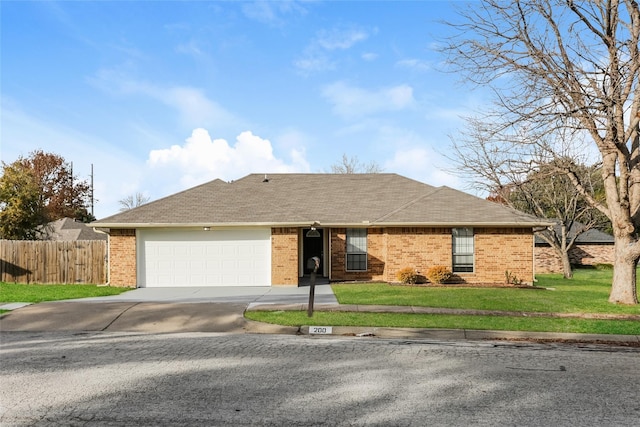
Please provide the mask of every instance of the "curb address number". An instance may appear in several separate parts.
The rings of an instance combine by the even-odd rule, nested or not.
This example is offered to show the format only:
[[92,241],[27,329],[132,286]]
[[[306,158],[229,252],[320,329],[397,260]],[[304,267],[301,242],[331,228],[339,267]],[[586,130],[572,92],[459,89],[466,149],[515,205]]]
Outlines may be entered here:
[[332,334],[332,327],[328,326],[310,326],[309,329],[309,334]]

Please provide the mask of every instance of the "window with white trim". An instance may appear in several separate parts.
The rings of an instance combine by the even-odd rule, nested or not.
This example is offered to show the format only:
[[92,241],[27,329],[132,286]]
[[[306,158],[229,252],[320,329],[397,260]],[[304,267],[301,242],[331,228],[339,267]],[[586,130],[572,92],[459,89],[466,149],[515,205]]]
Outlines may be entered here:
[[367,229],[363,228],[359,228],[357,229],[346,229],[346,243],[347,247],[346,260],[346,271],[367,271]]
[[474,235],[473,228],[454,228],[452,231],[452,241],[453,259],[452,272],[457,273],[474,272]]

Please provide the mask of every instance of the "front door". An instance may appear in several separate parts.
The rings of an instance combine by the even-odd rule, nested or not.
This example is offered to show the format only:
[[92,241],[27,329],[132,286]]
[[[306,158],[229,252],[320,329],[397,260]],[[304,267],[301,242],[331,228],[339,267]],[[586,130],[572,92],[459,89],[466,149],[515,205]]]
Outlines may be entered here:
[[318,270],[319,276],[323,275],[324,261],[324,255],[323,251],[324,245],[324,229],[318,229],[314,230],[308,229],[303,229],[303,268],[304,274],[310,274],[313,269],[308,267],[307,259],[308,260],[314,256],[320,258],[320,266]]

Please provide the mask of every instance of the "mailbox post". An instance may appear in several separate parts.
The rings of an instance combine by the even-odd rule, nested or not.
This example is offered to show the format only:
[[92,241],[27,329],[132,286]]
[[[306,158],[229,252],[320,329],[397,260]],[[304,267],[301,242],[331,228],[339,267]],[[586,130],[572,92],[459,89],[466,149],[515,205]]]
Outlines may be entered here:
[[308,313],[308,317],[313,317],[313,310],[315,291],[315,287],[317,271],[319,269],[320,261],[318,257],[314,256],[307,261],[307,267],[312,269],[310,277],[310,289],[309,294]]

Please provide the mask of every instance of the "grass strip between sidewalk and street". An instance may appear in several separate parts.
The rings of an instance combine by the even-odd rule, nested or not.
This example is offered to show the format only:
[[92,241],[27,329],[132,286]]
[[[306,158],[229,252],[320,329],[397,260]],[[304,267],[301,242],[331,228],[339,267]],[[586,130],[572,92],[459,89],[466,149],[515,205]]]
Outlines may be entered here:
[[245,317],[252,320],[268,323],[290,326],[350,326],[373,327],[454,329],[489,330],[549,332],[603,334],[640,335],[640,322],[633,320],[612,320],[561,318],[532,318],[496,316],[454,315],[428,314],[348,312],[330,312],[314,311],[313,316],[308,318],[306,311],[246,311]]

